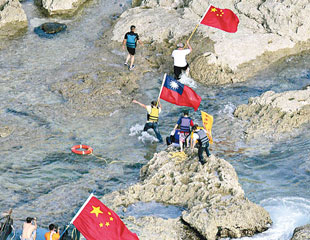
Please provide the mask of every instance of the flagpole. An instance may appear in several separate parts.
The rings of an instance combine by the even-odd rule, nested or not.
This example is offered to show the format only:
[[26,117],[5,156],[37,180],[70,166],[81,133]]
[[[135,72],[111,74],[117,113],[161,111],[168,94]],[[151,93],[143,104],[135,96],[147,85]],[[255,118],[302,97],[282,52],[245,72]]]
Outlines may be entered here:
[[82,206],[77,213],[70,222],[69,226],[70,225],[73,224],[73,223],[78,216],[90,200],[94,195],[93,194],[93,193],[91,193],[87,200],[85,202]]
[[158,105],[158,101],[159,103],[160,96],[162,92],[163,88],[166,78],[167,74],[165,72],[164,76],[161,87],[157,101],[157,105],[156,108]]
[[195,28],[188,39],[185,45],[185,48],[187,46],[187,42],[189,42],[199,26],[202,20],[205,16],[209,10],[211,6],[211,3],[202,17],[199,22],[196,26]]

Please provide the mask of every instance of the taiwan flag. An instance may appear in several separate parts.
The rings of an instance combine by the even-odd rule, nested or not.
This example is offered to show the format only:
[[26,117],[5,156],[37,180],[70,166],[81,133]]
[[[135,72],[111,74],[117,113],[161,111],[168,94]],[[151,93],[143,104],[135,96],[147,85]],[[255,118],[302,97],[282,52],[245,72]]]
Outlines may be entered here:
[[162,91],[160,95],[160,98],[166,101],[180,106],[184,106],[193,107],[196,112],[201,102],[201,97],[192,89],[188,86],[184,85],[170,76],[169,76],[165,74],[164,83]]
[[87,240],[139,240],[136,234],[129,231],[118,215],[113,211],[107,207],[99,200],[91,194],[90,196],[76,215],[71,222],[82,234]]
[[227,32],[234,33],[237,31],[239,20],[235,13],[233,12],[229,9],[223,9],[217,8],[211,5],[206,13],[202,19],[200,23],[208,26],[220,29]]

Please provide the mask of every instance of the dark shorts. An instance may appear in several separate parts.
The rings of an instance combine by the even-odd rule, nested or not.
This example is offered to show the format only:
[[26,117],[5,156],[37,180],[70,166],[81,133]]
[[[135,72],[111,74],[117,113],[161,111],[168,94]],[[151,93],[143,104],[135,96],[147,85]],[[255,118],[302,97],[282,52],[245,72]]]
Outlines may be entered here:
[[181,76],[182,71],[186,71],[189,66],[188,64],[184,67],[182,67],[174,66],[174,71],[175,77],[176,79],[180,79],[180,74]]
[[135,48],[133,48],[127,47],[127,49],[130,55],[135,55]]

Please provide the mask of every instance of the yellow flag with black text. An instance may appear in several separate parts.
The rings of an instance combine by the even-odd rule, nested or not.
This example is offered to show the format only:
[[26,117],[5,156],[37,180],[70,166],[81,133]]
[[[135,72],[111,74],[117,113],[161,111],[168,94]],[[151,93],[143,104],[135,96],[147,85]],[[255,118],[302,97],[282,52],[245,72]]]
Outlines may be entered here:
[[212,133],[213,117],[213,116],[208,114],[205,112],[201,111],[201,114],[203,125],[205,129],[208,133],[209,140],[210,144],[213,144]]

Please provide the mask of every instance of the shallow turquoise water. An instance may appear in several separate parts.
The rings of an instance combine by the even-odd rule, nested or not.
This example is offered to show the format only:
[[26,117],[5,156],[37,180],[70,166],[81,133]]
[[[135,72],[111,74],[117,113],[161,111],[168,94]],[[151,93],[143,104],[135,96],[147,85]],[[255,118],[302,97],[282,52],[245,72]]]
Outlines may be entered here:
[[[115,113],[105,118],[90,118],[82,116],[67,117],[64,110],[68,106],[62,97],[50,89],[51,84],[80,72],[91,72],[98,69],[100,63],[89,61],[89,55],[96,55],[93,59],[98,60],[101,56],[94,43],[109,26],[109,13],[114,12],[121,12],[123,8],[118,2],[102,1],[95,1],[76,17],[67,21],[69,31],[54,39],[48,40],[39,38],[32,32],[32,28],[47,20],[37,12],[30,1],[25,1],[24,6],[30,19],[29,32],[23,37],[12,41],[5,49],[1,50],[0,62],[0,120],[5,125],[14,125],[16,129],[11,137],[0,139],[1,160],[0,165],[0,190],[1,212],[13,207],[17,228],[21,226],[22,220],[27,216],[38,216],[40,227],[47,227],[50,222],[56,222],[61,226],[68,222],[91,191],[95,190],[98,196],[123,188],[138,181],[140,168],[158,151],[166,147],[151,141],[153,137],[145,136],[139,139],[137,135],[130,136],[130,129],[143,126],[146,115],[144,111],[136,106]],[[310,72],[308,68],[310,61],[310,55],[304,55],[288,58],[270,67],[245,83],[215,87],[205,87],[198,84],[196,90],[203,98],[200,109],[214,115],[214,125],[213,132],[215,143],[210,150],[215,154],[231,162],[237,171],[242,185],[249,199],[264,206],[270,213],[275,224],[268,232],[256,236],[255,239],[289,239],[294,227],[310,221],[310,194],[308,186],[310,178],[310,135],[309,126],[295,137],[279,142],[268,142],[245,143],[242,138],[241,124],[233,116],[234,107],[247,102],[248,97],[257,96],[268,90],[279,92],[301,88],[309,84]],[[148,73],[141,81],[137,99],[147,103],[157,97],[163,73]],[[162,135],[167,137],[184,108],[175,106],[164,102],[160,125]],[[168,216],[176,216],[179,209],[171,208],[153,203],[149,212],[143,212],[144,204],[133,207],[130,211],[137,216],[159,212]],[[100,157],[74,155],[69,151],[72,146],[80,143],[91,145],[94,149],[94,153]],[[110,59],[121,58],[116,64],[122,70],[121,64],[124,53],[116,49]],[[193,119],[200,121],[200,113],[191,111]]]

